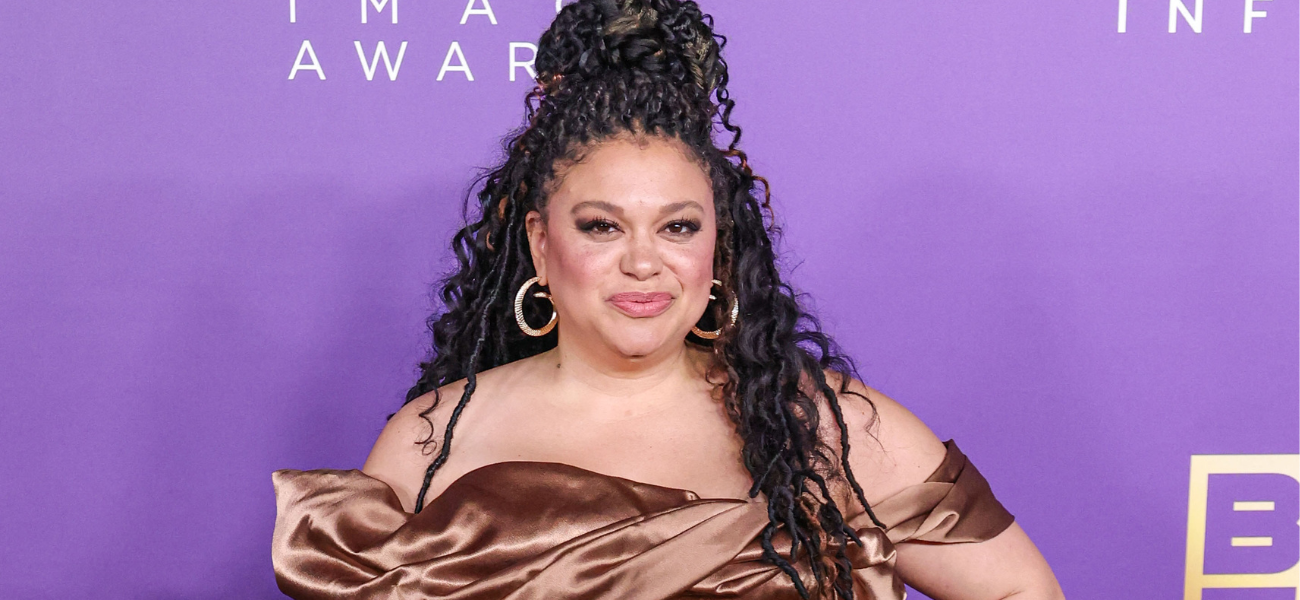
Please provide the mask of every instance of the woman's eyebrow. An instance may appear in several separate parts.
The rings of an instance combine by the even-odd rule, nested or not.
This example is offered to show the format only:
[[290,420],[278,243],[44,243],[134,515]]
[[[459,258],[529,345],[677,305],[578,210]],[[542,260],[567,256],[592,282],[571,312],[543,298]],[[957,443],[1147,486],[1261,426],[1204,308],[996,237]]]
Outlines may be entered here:
[[592,200],[577,203],[571,210],[572,215],[578,213],[581,209],[589,207],[600,209],[614,214],[615,216],[622,217],[624,213],[622,208],[606,201]]
[[[590,200],[575,204],[571,210],[571,213],[576,214],[581,210],[588,207],[603,210],[611,213],[620,218],[624,216],[624,212],[622,208],[609,202],[597,200]],[[675,212],[684,208],[693,207],[702,211],[704,210],[701,204],[692,200],[686,200],[668,204],[662,207],[659,212],[661,216]]]
[[703,211],[703,207],[698,202],[691,200],[687,200],[668,204],[661,208],[660,213],[661,217],[667,214],[689,207],[693,207]]

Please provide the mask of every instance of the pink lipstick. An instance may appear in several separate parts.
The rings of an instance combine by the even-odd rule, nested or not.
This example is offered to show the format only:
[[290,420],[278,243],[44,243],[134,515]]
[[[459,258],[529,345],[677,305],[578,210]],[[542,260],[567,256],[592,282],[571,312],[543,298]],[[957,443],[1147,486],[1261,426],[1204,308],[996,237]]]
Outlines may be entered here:
[[657,316],[667,310],[673,300],[671,294],[664,292],[625,292],[611,295],[607,300],[620,311],[633,318],[645,318]]

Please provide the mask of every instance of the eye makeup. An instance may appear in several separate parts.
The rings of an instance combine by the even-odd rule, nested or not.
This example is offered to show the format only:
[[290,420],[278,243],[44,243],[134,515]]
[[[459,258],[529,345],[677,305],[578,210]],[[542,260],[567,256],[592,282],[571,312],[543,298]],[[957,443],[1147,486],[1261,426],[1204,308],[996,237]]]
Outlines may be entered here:
[[[617,223],[603,217],[596,217],[588,219],[579,219],[575,224],[576,228],[583,232],[599,234],[611,233],[620,229]],[[671,221],[664,225],[663,229],[671,235],[688,236],[699,232],[702,226],[698,219],[690,218],[683,218]]]
[[666,224],[664,228],[669,231],[670,234],[688,236],[700,231],[701,227],[701,223],[698,219],[686,218],[674,220]]
[[588,233],[602,234],[611,232],[618,229],[618,225],[612,221],[601,217],[587,219],[579,219],[575,226],[581,231]]

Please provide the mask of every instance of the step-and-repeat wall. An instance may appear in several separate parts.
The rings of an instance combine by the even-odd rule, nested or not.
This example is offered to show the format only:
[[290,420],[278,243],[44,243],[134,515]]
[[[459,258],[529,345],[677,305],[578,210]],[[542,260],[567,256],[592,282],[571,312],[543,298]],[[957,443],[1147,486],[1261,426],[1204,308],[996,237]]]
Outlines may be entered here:
[[[1298,573],[1298,234],[1297,3],[1293,0],[1108,0],[1093,2],[805,2],[705,0],[726,45],[744,148],[772,184],[788,273],[872,385],[916,412],[942,439],[956,438],[1047,557],[1070,598],[1295,599]],[[497,159],[501,137],[520,123],[536,40],[557,9],[554,0],[290,0],[82,2],[56,1],[0,4],[0,451],[0,598],[277,598],[270,562],[274,468],[359,468],[387,415],[398,407],[424,349],[430,286],[449,265],[448,238],[461,220],[460,202],[477,169]]]

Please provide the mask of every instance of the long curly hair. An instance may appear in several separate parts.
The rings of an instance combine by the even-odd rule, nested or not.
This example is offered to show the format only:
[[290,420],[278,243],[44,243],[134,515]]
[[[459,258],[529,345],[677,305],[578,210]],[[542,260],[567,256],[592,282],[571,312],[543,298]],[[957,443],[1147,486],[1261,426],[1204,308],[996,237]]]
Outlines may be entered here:
[[[476,373],[554,348],[557,334],[529,338],[515,324],[512,292],[535,274],[525,231],[525,217],[532,209],[544,213],[559,170],[576,161],[595,144],[616,136],[662,136],[686,147],[712,180],[717,220],[714,275],[723,282],[723,297],[737,300],[740,315],[733,325],[713,303],[702,321],[702,329],[722,328],[716,340],[687,339],[711,349],[713,372],[726,375],[719,385],[725,408],[743,442],[742,461],[754,479],[749,496],[765,495],[770,521],[760,536],[765,558],[788,575],[803,599],[810,595],[792,561],[806,560],[819,597],[853,598],[851,567],[844,548],[859,541],[828,489],[828,478],[844,477],[871,519],[880,527],[848,463],[848,432],[837,397],[853,393],[848,386],[857,369],[806,310],[778,271],[767,181],[753,173],[738,145],[742,129],[730,121],[735,102],[729,97],[727,63],[720,55],[727,38],[713,32],[713,19],[690,0],[579,0],[564,7],[539,40],[535,63],[538,86],[525,97],[525,124],[506,139],[503,161],[477,179],[466,199],[466,225],[452,237],[457,266],[441,283],[439,297],[445,309],[429,318],[433,349],[405,402],[434,392],[434,404],[420,414],[432,428],[424,444],[435,443],[430,413],[441,403],[437,388],[464,379],[465,386],[445,428],[438,453],[426,471],[414,510],[421,511],[432,476],[448,458],[456,422],[476,391]],[[838,453],[820,438],[816,395],[828,404],[839,428]],[[772,537],[783,528],[791,539],[788,557],[779,554]],[[529,306],[525,314],[531,323],[546,319],[541,306]],[[715,145],[714,134],[731,137],[725,148]],[[839,374],[833,390],[827,371]]]

